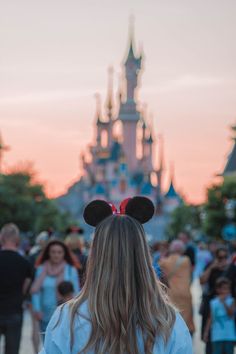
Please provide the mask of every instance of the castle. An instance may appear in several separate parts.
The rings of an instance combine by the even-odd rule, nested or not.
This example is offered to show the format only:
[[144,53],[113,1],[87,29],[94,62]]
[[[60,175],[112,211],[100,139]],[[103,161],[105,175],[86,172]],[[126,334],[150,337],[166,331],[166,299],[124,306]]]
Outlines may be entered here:
[[59,205],[65,210],[73,211],[74,215],[82,213],[80,207],[92,199],[104,199],[118,205],[125,198],[136,195],[142,195],[151,199],[156,206],[156,213],[170,213],[182,200],[175,190],[172,178],[168,192],[164,194],[162,189],[163,169],[163,162],[161,138],[158,142],[160,146],[159,166],[156,170],[153,165],[153,156],[156,152],[154,147],[155,143],[153,128],[141,108],[137,98],[140,76],[142,71],[143,53],[137,53],[135,49],[133,31],[130,31],[127,53],[123,62],[124,76],[121,83],[117,103],[115,103],[113,92],[113,69],[109,68],[108,89],[106,104],[106,113],[102,116],[100,99],[97,95],[97,104],[95,134],[95,140],[81,156],[83,171],[81,179],[71,187],[66,195],[58,198]]

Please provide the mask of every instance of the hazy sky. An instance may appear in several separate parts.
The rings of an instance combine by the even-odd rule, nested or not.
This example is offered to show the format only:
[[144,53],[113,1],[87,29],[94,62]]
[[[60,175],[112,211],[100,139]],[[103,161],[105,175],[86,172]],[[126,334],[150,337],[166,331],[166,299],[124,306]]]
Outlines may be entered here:
[[12,148],[4,157],[4,170],[22,161],[33,161],[40,178],[45,183],[50,196],[62,193],[79,174],[79,154],[94,137],[93,127],[95,107],[94,92],[100,92],[104,100],[106,96],[108,66],[113,64],[115,71],[115,93],[118,88],[118,82],[121,72],[121,63],[127,47],[129,17],[132,12],[135,16],[135,36],[137,48],[141,43],[146,54],[139,95],[140,101],[148,103],[148,112],[153,115],[155,134],[164,134],[165,144],[166,185],[170,161],[174,162],[176,187],[192,202],[198,202],[204,199],[206,186],[213,182],[215,174],[222,171],[231,146],[229,126],[236,122],[236,0],[155,0],[123,1],[103,0],[97,1],[33,0],[10,0],[1,6],[0,17],[1,30],[0,35],[1,54],[0,59],[0,129],[5,141]]

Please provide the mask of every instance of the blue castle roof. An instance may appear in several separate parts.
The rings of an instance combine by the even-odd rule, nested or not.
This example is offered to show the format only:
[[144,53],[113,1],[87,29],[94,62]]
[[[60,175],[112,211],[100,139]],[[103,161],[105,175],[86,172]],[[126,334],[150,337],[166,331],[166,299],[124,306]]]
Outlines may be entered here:
[[180,197],[177,192],[176,193],[172,180],[169,187],[169,189],[165,195],[166,198],[179,198],[180,200]]
[[94,190],[95,194],[99,194],[104,195],[106,191],[105,190],[104,186],[100,183],[97,183],[95,187],[95,192]]
[[146,181],[142,186],[141,190],[141,194],[148,195],[150,195],[152,192],[153,187],[151,183],[149,182],[151,181]]

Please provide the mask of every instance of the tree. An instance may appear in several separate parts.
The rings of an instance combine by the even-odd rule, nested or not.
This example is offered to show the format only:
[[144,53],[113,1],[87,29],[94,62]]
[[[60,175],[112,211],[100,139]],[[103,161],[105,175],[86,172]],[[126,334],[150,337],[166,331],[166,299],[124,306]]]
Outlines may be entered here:
[[167,230],[167,234],[171,239],[176,238],[176,237],[180,232],[185,231],[196,230],[200,228],[200,208],[196,206],[192,205],[182,204],[173,211],[170,217],[170,221],[168,224]]
[[[203,225],[204,230],[210,237],[221,238],[222,232],[223,227],[227,224],[228,220],[226,213],[226,209],[225,207],[228,200],[236,200],[236,180],[231,180],[225,179],[222,183],[218,185],[214,185],[208,189],[207,194],[207,201],[204,208],[205,212],[205,219]],[[235,212],[231,221],[236,223]]]
[[51,227],[57,230],[62,230],[68,226],[68,216],[63,215],[57,208],[53,200],[48,199],[46,196],[42,185],[38,183],[34,182],[32,174],[30,172],[20,171],[16,171],[5,175],[0,175],[0,227],[2,227],[5,223],[14,222],[21,230],[26,232],[29,231],[38,232],[42,230]]

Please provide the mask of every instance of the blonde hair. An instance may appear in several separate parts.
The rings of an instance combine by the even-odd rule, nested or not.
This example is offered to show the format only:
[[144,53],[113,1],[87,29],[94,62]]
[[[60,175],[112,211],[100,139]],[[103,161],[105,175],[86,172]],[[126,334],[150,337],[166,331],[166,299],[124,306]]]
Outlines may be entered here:
[[83,246],[83,238],[77,235],[79,234],[76,233],[71,233],[66,237],[64,243],[68,246],[71,251],[79,249],[82,250]]
[[141,331],[144,343],[144,354],[151,354],[157,336],[161,336],[166,344],[170,335],[175,319],[175,310],[169,302],[154,272],[148,247],[142,225],[134,219],[126,215],[119,216],[113,215],[103,220],[96,228],[93,242],[88,263],[88,270],[85,284],[79,296],[70,302],[71,318],[70,324],[71,340],[71,348],[73,345],[75,333],[73,333],[75,318],[82,303],[87,302],[90,315],[91,327],[91,333],[87,344],[79,354],[88,353],[91,349],[100,354],[122,354],[126,353],[133,354],[139,354],[137,335],[137,330]]

